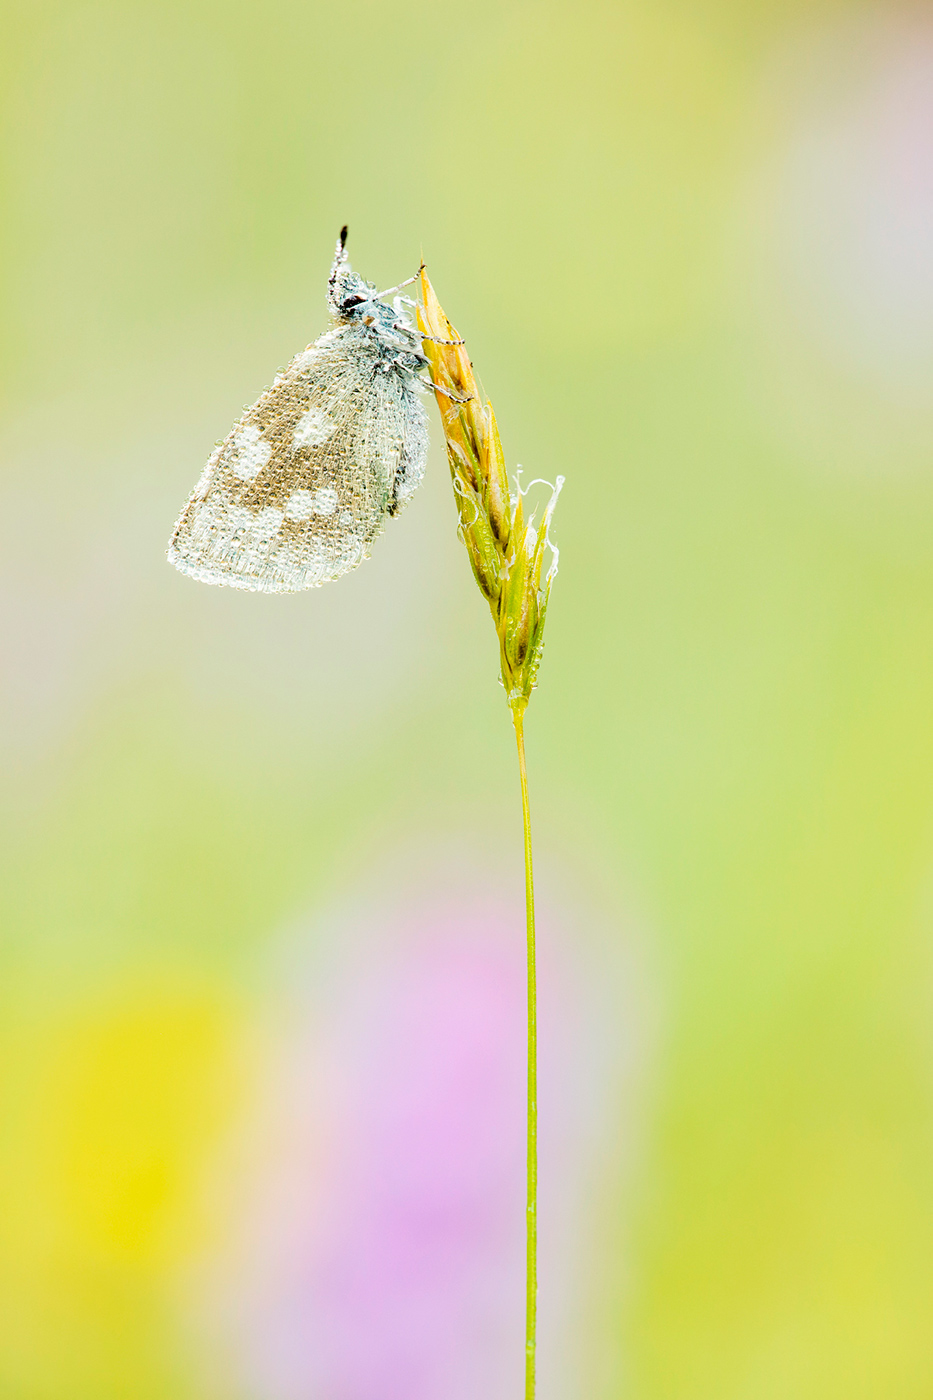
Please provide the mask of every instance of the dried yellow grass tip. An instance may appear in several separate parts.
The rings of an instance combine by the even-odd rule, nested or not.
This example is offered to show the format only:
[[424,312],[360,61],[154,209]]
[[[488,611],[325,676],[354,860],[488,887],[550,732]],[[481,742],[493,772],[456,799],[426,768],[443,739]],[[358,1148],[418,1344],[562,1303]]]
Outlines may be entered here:
[[[558,476],[539,526],[524,517],[522,489],[516,474],[514,495],[510,490],[503,451],[491,403],[483,403],[470,361],[461,339],[442,309],[423,267],[420,276],[423,306],[418,308],[417,315],[443,426],[454,492],[460,516],[459,532],[466,547],[478,586],[489,604],[500,643],[501,675],[511,709],[523,713],[535,685],[542,654],[544,626],[551,584],[558,568],[558,552],[547,536],[564,477]],[[550,550],[551,562],[543,583],[541,579],[545,549]]]

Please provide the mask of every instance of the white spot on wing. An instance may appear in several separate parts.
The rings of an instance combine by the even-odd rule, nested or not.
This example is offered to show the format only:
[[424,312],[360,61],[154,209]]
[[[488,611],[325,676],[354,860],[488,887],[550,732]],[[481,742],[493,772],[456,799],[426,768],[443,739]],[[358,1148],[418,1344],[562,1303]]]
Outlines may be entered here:
[[334,512],[338,503],[337,491],[329,487],[321,487],[315,492],[299,489],[292,493],[288,501],[285,512],[287,518],[294,521],[307,520],[313,515],[328,516]]
[[299,419],[294,432],[293,439],[295,447],[312,446],[318,446],[324,443],[333,433],[336,429],[336,424],[318,408],[310,408]]
[[261,430],[254,425],[247,425],[240,430],[234,438],[228,459],[231,469],[238,478],[244,481],[250,481],[254,479],[270,459],[272,450],[271,445],[261,440]]

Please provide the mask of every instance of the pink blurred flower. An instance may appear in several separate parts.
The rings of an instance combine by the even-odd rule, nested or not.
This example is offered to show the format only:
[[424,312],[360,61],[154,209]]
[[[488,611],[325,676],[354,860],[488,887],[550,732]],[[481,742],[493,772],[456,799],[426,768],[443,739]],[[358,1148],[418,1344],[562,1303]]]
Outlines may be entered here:
[[[220,1286],[227,1342],[235,1353],[239,1383],[254,1400],[492,1400],[520,1394],[523,1374],[524,1222],[525,976],[522,907],[502,901],[470,906],[459,895],[390,912],[362,911],[327,932],[328,966],[291,947],[284,970],[289,994],[276,993],[277,1014],[285,1019],[259,1128],[253,1123],[252,1178],[237,1208],[235,1259]],[[541,1299],[543,1352],[556,1349],[566,1298],[575,1168],[592,1114],[585,1089],[594,1081],[583,1047],[575,979],[564,966],[558,974],[546,927],[540,947],[541,1065]]]

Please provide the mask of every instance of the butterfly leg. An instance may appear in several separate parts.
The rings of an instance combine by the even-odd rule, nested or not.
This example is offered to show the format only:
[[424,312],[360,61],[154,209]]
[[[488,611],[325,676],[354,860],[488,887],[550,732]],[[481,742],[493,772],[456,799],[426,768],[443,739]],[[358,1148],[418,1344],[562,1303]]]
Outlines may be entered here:
[[379,300],[394,293],[400,291],[400,289],[417,281],[421,274],[416,274],[397,285],[376,294]]
[[429,363],[424,355],[416,351],[405,351],[384,362],[381,366],[384,370],[391,366],[404,371],[406,376],[413,375],[416,383],[431,388],[435,391],[442,394],[454,403],[466,403],[472,399],[472,395],[465,398],[458,398],[447,390],[430,379],[420,379],[419,370],[427,369]]
[[471,395],[464,398],[458,398],[442,387],[428,379],[419,381],[423,384],[448,398],[452,403],[463,404],[470,402],[475,397]]
[[[427,340],[433,343],[443,345],[462,345],[466,343],[462,338],[453,340],[442,339],[427,335],[419,331],[417,333],[422,340]],[[412,298],[406,297],[396,297],[393,304],[398,314],[402,315],[401,308],[403,304],[409,307],[417,309],[418,305]]]

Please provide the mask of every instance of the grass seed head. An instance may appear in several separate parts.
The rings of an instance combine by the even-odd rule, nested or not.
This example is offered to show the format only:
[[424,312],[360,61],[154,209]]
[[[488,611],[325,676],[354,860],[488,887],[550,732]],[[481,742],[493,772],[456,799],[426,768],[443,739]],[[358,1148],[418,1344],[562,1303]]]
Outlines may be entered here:
[[[549,527],[564,478],[558,477],[540,524],[525,520],[522,491],[517,474],[513,493],[510,489],[504,454],[492,405],[482,398],[465,346],[460,341],[460,337],[442,309],[423,267],[421,273],[422,306],[418,310],[418,325],[425,338],[422,349],[429,365],[446,440],[448,460],[459,514],[459,528],[478,586],[488,602],[499,639],[501,674],[510,707],[523,713],[535,684],[543,650],[544,625],[551,584],[557,570],[558,552],[549,539]],[[542,581],[545,549],[550,550],[551,563]]]

